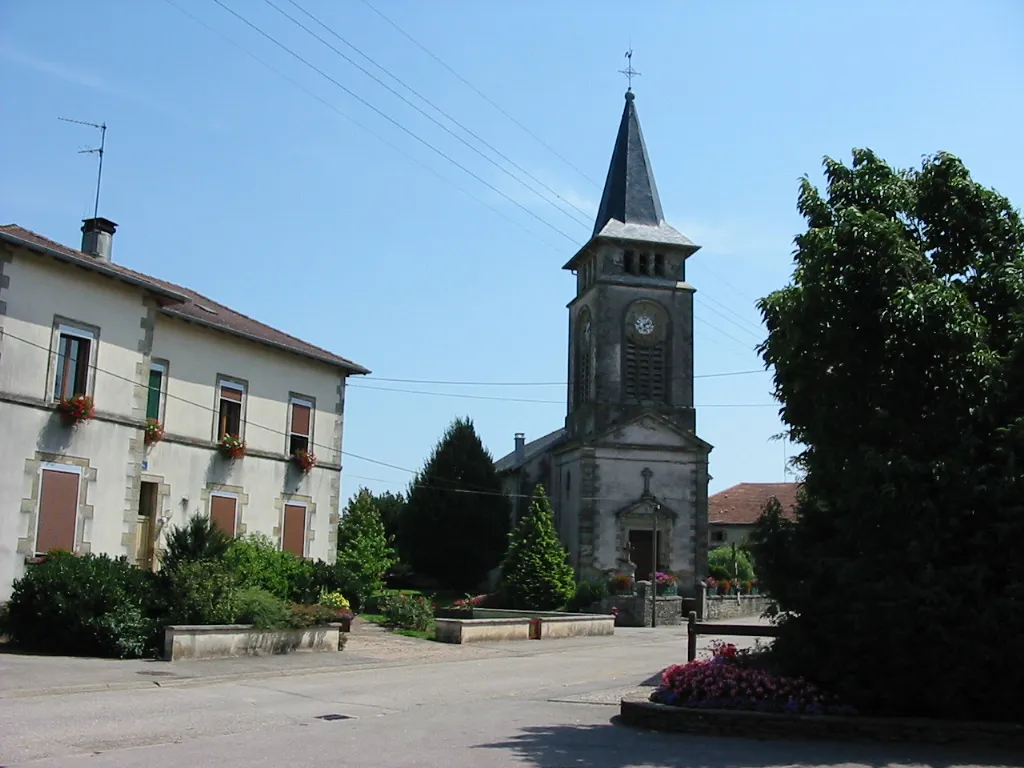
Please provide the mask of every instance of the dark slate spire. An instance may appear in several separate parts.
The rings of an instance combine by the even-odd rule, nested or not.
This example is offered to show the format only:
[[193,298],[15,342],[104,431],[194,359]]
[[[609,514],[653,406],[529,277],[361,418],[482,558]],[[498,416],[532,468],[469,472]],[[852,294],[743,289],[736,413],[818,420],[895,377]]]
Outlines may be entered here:
[[662,208],[636,110],[633,91],[627,91],[625,104],[596,220],[593,235],[599,234],[611,219],[625,224],[637,224],[657,227],[664,224]]

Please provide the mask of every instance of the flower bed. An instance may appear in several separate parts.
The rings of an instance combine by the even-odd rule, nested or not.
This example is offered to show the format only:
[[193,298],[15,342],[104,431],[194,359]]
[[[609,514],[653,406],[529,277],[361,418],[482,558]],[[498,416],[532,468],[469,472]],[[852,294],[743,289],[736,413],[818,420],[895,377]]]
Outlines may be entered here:
[[754,666],[750,651],[738,651],[733,644],[720,644],[714,647],[712,659],[695,660],[684,665],[672,665],[663,672],[661,686],[649,697],[652,702],[680,707],[724,710],[741,710],[771,713],[817,715],[854,715],[855,710],[803,678],[791,678],[775,675]]

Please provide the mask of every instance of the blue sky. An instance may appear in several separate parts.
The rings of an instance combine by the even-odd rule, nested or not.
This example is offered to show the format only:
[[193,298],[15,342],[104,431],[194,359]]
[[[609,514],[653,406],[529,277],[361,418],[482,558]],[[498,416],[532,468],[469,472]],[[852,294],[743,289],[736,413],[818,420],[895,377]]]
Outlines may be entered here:
[[[92,212],[96,164],[76,151],[96,143],[92,130],[56,121],[58,116],[109,124],[100,214],[119,222],[113,257],[120,263],[187,286],[367,366],[375,376],[353,380],[347,401],[345,450],[398,467],[417,470],[452,417],[469,414],[496,457],[511,449],[515,431],[533,439],[562,424],[564,412],[567,313],[575,281],[559,268],[590,235],[578,212],[542,189],[547,202],[500,170],[525,177],[284,0],[274,2],[494,160],[489,163],[261,0],[221,1],[466,169],[459,168],[210,1],[173,1],[271,66],[271,71],[164,0],[3,0],[0,4],[0,88],[4,94],[0,218],[76,246],[81,218]],[[960,155],[976,177],[1021,204],[1024,194],[1020,128],[1024,114],[1024,6],[1013,0],[964,1],[718,3],[575,1],[504,3],[298,0],[330,28],[589,217],[598,202],[622,106],[624,50],[633,45],[638,110],[668,220],[704,248],[689,260],[687,278],[697,289],[696,374],[761,370],[752,347],[764,337],[753,301],[789,280],[793,237],[801,228],[794,201],[801,174],[819,181],[822,156],[848,158],[851,147],[866,146],[902,167],[940,149]],[[698,434],[713,444],[711,492],[742,481],[782,481],[785,446],[769,439],[781,429],[766,373],[697,380]],[[411,474],[350,456],[345,459],[345,496],[364,484],[376,490],[404,488]],[[543,141],[535,139],[377,14],[376,8]],[[433,385],[381,379],[539,383],[527,386]]]

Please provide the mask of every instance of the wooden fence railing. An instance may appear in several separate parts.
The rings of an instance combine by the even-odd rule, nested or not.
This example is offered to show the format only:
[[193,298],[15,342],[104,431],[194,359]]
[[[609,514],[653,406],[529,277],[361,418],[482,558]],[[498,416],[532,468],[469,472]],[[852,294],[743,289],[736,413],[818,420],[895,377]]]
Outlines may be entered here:
[[742,625],[707,623],[701,623],[697,621],[697,615],[695,611],[690,611],[688,615],[687,629],[688,645],[687,653],[688,661],[692,661],[696,659],[697,641],[699,635],[757,637],[777,637],[779,633],[779,627],[772,625]]

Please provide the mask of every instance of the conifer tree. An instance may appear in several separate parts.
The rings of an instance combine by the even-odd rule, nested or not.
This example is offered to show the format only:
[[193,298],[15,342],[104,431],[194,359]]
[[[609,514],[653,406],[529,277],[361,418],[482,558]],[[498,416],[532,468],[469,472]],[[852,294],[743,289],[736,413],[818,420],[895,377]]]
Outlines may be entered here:
[[474,591],[491,570],[498,566],[506,548],[510,514],[510,507],[494,468],[493,458],[483,445],[469,417],[451,423],[422,470],[411,483],[399,531],[403,557],[418,574],[436,579],[443,587]]
[[372,494],[368,489],[362,488],[350,500],[338,525],[337,553],[336,570],[342,583],[342,590],[356,609],[361,608],[369,597],[383,588],[385,572],[395,563],[394,552],[389,542]]
[[574,571],[568,560],[568,555],[555,530],[551,507],[543,486],[537,484],[530,507],[511,535],[508,550],[503,561],[499,589],[511,608],[533,610],[550,610],[562,607],[573,596],[575,583]]

